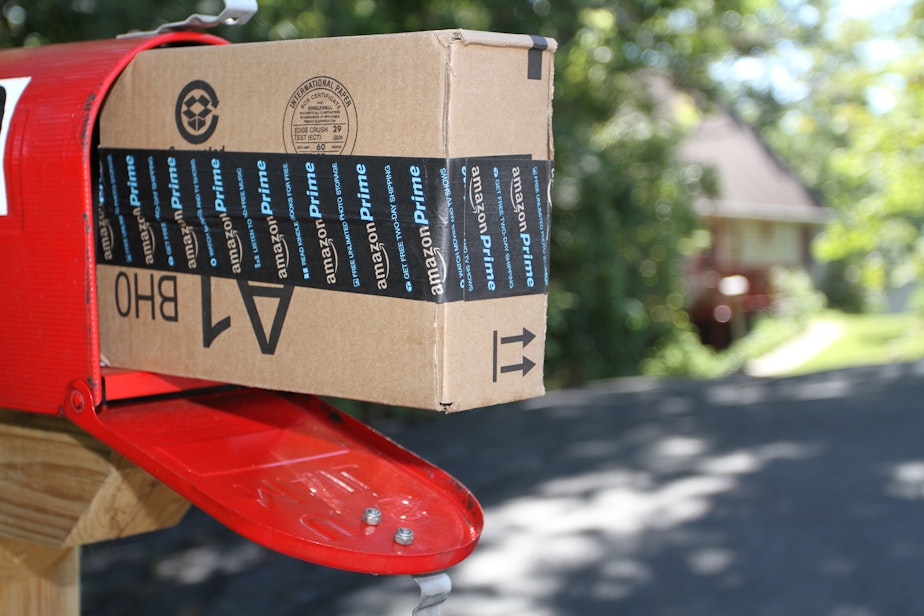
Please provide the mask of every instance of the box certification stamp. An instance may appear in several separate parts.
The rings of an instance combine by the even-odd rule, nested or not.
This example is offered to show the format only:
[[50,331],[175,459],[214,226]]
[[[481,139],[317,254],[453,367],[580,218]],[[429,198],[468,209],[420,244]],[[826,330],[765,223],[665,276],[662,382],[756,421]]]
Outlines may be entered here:
[[326,76],[318,76],[307,80],[298,87],[288,100],[283,124],[284,140],[287,151],[292,153],[335,154],[351,154],[355,144],[357,129],[357,115],[353,98],[345,86],[334,78]]

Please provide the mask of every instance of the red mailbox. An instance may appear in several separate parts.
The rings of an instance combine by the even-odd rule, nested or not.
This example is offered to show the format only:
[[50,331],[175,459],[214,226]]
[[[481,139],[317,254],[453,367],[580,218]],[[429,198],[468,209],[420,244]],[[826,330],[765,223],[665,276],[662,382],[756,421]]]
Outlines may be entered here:
[[446,473],[406,451],[368,427],[311,396],[291,395],[137,372],[100,368],[94,245],[95,135],[97,113],[113,81],[138,52],[161,45],[224,44],[224,40],[208,35],[180,32],[103,41],[4,51],[0,55],[0,153],[2,160],[0,199],[0,407],[35,413],[64,415],[242,535],[291,556],[329,566],[368,573],[429,573],[454,565],[473,551],[483,526],[482,512],[472,494]]

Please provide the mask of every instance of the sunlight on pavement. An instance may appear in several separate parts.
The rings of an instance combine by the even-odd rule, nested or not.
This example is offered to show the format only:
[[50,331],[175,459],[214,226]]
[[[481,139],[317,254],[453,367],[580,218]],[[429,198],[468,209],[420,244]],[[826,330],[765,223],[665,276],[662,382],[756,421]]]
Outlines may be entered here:
[[890,472],[890,481],[886,488],[886,493],[892,497],[909,500],[924,500],[924,460],[914,460],[895,465]]
[[[580,572],[604,564],[593,577],[597,582],[582,590],[598,600],[616,600],[651,582],[653,577],[640,552],[642,539],[654,533],[672,532],[712,513],[714,499],[740,487],[739,480],[779,460],[801,460],[821,455],[823,448],[814,443],[774,442],[752,449],[742,449],[710,456],[707,440],[670,434],[651,443],[643,457],[646,469],[600,472],[567,481],[557,480],[540,485],[538,495],[512,500],[486,511],[486,530],[478,551],[451,572],[458,590],[457,598],[465,595],[465,605],[483,615],[521,613],[551,616],[550,599],[563,593],[580,591],[565,586],[580,578]],[[709,576],[721,574],[736,562],[736,553],[727,547],[709,544],[692,546],[685,563],[697,575]],[[685,473],[670,461],[685,461]],[[662,477],[681,474],[672,480]]]

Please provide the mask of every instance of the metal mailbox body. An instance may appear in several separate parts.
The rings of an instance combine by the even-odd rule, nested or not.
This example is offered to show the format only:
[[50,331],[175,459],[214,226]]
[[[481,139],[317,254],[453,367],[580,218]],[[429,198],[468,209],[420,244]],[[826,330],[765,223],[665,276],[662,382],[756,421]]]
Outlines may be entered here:
[[93,207],[94,187],[94,134],[96,119],[106,93],[123,68],[142,50],[173,43],[220,44],[226,42],[214,36],[185,32],[9,50],[0,53],[0,77],[3,133],[2,170],[6,188],[0,215],[0,407],[50,414],[61,413],[65,392],[75,378],[88,384],[96,405],[102,400],[95,273]]
[[[141,51],[168,44],[225,44],[222,39],[198,33],[179,32],[0,52],[0,341],[0,407],[35,413],[64,415],[239,533],[286,554],[323,565],[371,573],[429,573],[457,564],[475,548],[483,525],[482,511],[471,493],[444,471],[411,454],[375,431],[314,398],[101,367],[95,265],[96,120],[103,101],[122,69]],[[381,511],[381,523],[372,526],[362,517],[367,507]],[[410,546],[392,539],[409,529],[416,535]]]

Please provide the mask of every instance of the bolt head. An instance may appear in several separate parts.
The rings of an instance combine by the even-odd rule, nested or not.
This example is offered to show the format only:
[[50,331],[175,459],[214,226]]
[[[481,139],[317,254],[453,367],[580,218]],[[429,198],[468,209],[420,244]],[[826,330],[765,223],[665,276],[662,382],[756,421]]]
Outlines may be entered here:
[[412,530],[407,528],[401,527],[396,530],[394,537],[394,542],[401,545],[408,546],[412,544],[414,540],[414,534]]
[[381,512],[378,509],[370,507],[365,510],[362,517],[364,523],[368,525],[375,526],[381,522],[382,516]]
[[78,414],[82,412],[86,403],[83,394],[79,391],[75,390],[71,392],[71,405],[74,411]]

